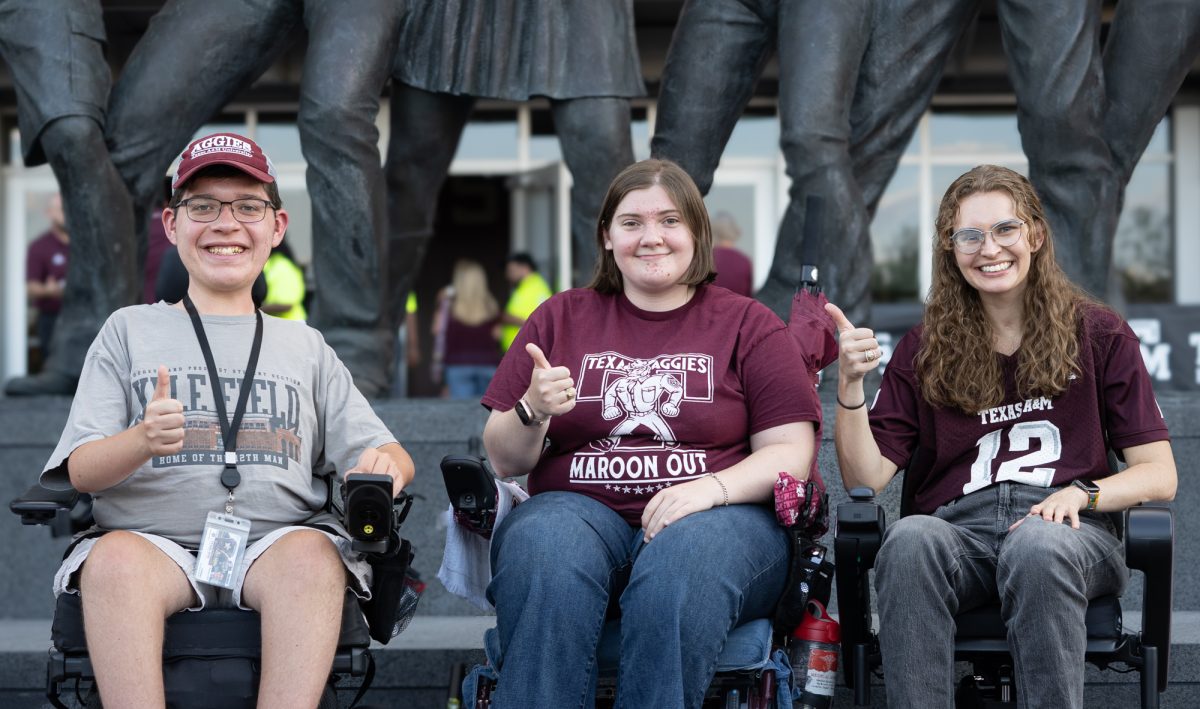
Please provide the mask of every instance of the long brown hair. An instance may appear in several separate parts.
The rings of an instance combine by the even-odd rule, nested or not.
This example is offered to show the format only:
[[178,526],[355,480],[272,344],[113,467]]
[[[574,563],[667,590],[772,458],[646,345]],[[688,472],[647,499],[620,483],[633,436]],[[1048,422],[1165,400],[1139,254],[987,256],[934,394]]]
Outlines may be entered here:
[[951,238],[962,201],[971,195],[999,191],[1012,198],[1017,217],[1027,223],[1025,237],[1032,246],[1041,235],[1042,246],[1032,254],[1023,297],[1023,329],[1016,374],[1017,391],[1022,398],[1056,395],[1066,390],[1071,374],[1079,375],[1078,319],[1080,306],[1094,301],[1068,279],[1055,258],[1052,235],[1042,205],[1032,185],[1024,176],[1004,167],[982,164],[959,177],[947,190],[941,202],[935,226],[932,285],[925,305],[922,343],[915,362],[923,397],[935,406],[952,407],[972,414],[1001,403],[1005,393],[1000,361],[994,350],[992,326],[983,310],[978,291],[968,283],[958,267]]
[[604,294],[614,294],[623,291],[623,279],[612,251],[605,248],[605,239],[614,214],[623,199],[631,192],[660,185],[680,212],[681,218],[693,237],[694,254],[690,266],[680,279],[680,283],[690,286],[711,282],[715,276],[712,252],[713,238],[707,210],[697,186],[688,174],[675,163],[667,160],[649,159],[631,164],[614,178],[603,201],[595,235],[599,252],[592,280],[587,287]]

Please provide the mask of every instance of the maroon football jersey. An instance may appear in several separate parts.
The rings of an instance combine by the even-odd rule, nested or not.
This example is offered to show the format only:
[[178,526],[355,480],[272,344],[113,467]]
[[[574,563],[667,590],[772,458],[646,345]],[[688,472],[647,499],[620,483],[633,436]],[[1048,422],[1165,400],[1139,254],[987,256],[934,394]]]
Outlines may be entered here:
[[870,425],[882,454],[903,469],[920,446],[925,464],[905,474],[916,474],[913,510],[925,514],[963,495],[1005,480],[1042,487],[1059,486],[1078,478],[1094,479],[1108,476],[1107,447],[1121,449],[1170,438],[1140,353],[1138,339],[1124,321],[1106,308],[1086,307],[1081,318],[1080,373],[1058,397],[1018,397],[1015,384],[1017,356],[1001,356],[1006,393],[1002,405],[973,413],[931,406],[922,398],[914,369],[921,338],[921,325],[901,338],[884,374],[882,384],[870,411]]
[[524,348],[527,342],[536,342],[552,365],[569,367],[577,389],[577,405],[570,413],[550,419],[547,448],[527,480],[531,494],[561,489],[589,495],[616,510],[632,525],[639,525],[644,505],[661,489],[728,468],[750,454],[749,435],[783,424],[820,420],[820,409],[814,388],[803,370],[797,344],[782,321],[762,304],[722,288],[700,287],[689,303],[668,313],[638,310],[624,295],[606,296],[584,288],[555,295],[535,311],[504,358],[483,400],[485,406],[506,412],[527,392],[533,363]]

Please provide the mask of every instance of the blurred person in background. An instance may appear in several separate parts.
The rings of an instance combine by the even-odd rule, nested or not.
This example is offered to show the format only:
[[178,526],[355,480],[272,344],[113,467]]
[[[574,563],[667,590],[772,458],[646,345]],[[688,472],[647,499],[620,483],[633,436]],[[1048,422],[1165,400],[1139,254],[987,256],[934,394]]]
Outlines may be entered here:
[[26,266],[26,291],[30,306],[37,310],[36,329],[42,361],[49,357],[51,338],[61,308],[67,273],[70,239],[65,220],[62,198],[57,192],[47,200],[45,213],[50,225],[47,230],[30,243],[27,253]]
[[552,295],[552,290],[537,269],[536,263],[530,254],[522,252],[510,256],[506,265],[506,277],[514,288],[500,320],[499,338],[502,353],[508,350],[521,327],[537,307]]
[[442,290],[439,296],[438,315],[433,322],[433,335],[435,339],[434,362],[434,379],[444,381],[444,395],[452,399],[478,399],[484,394],[500,360],[500,353],[494,331],[500,319],[499,305],[489,289],[485,271],[477,261],[460,258],[455,264],[451,284]]
[[735,246],[742,233],[735,219],[727,212],[722,211],[713,216],[712,225],[714,240],[713,256],[717,275],[713,285],[724,287],[740,295],[752,296],[753,264],[749,258]]
[[307,317],[304,302],[306,294],[305,272],[297,265],[292,252],[285,239],[273,248],[264,266],[263,271],[267,286],[266,298],[262,306],[263,312],[284,319],[304,321]]

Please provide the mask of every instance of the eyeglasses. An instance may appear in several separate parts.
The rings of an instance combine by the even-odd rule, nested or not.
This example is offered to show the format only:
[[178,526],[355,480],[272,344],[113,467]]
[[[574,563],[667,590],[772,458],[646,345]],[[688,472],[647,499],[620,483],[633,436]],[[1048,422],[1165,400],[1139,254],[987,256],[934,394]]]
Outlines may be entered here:
[[254,223],[262,221],[268,208],[274,208],[272,204],[265,200],[254,198],[244,198],[231,201],[223,201],[206,197],[193,197],[179,202],[179,206],[185,206],[188,215],[193,221],[206,223],[217,220],[224,205],[230,205],[233,217],[238,221],[244,223]]
[[1010,219],[996,223],[987,231],[974,228],[964,228],[957,231],[951,236],[951,240],[958,251],[966,255],[975,254],[982,248],[988,234],[991,234],[997,244],[1005,247],[1014,245],[1021,238],[1021,227],[1025,225],[1024,221],[1017,219]]

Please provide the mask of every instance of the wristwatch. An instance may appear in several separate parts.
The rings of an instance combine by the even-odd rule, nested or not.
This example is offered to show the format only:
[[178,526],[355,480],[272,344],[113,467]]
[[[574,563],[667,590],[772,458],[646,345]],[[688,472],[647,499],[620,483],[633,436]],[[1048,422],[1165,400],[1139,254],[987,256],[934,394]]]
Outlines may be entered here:
[[1090,480],[1080,479],[1072,480],[1072,485],[1082,490],[1088,494],[1088,500],[1086,509],[1090,511],[1096,510],[1100,496],[1100,489],[1096,483]]
[[544,419],[536,419],[533,414],[532,409],[523,399],[519,399],[514,406],[519,419],[524,426],[539,426],[544,423]]

